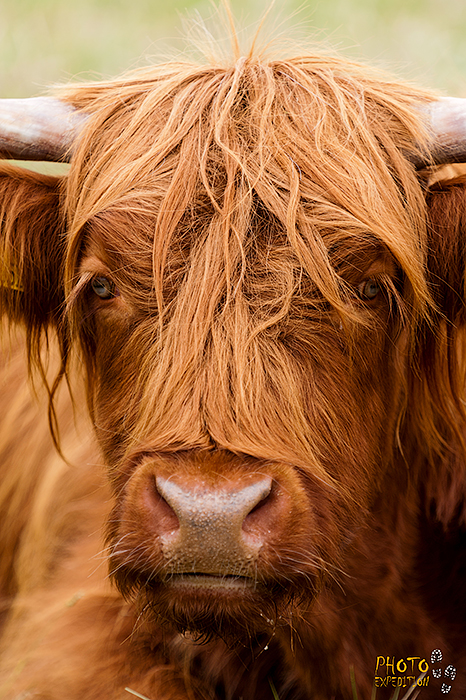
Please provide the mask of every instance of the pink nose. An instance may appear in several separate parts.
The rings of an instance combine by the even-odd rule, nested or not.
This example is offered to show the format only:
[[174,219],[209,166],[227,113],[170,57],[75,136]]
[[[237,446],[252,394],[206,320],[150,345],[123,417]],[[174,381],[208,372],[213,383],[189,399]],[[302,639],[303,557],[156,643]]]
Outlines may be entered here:
[[191,573],[215,575],[247,575],[253,571],[253,564],[267,537],[273,517],[272,479],[267,476],[238,487],[238,483],[228,483],[216,488],[197,483],[179,483],[172,478],[157,476],[155,480],[156,490],[151,501],[153,521],[158,523],[157,527],[168,574]]

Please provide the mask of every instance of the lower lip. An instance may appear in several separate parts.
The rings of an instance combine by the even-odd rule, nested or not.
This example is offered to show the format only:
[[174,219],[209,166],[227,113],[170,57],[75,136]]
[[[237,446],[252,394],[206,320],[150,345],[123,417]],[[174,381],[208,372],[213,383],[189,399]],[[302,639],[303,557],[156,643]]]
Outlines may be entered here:
[[178,587],[200,588],[204,589],[208,588],[213,589],[242,590],[242,589],[254,587],[254,583],[253,579],[244,577],[224,576],[220,576],[201,574],[181,574],[166,579],[165,583],[171,586]]

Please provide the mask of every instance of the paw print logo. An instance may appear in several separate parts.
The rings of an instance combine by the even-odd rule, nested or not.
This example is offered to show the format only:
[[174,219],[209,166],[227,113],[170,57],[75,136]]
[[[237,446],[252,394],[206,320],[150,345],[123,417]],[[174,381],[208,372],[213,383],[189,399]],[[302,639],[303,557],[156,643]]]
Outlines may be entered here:
[[[442,684],[440,689],[443,694],[447,694],[451,691],[452,687],[451,683],[455,680],[457,672],[455,667],[450,663],[443,671],[443,675],[445,680]],[[435,664],[440,663],[443,659],[443,655],[441,649],[434,649],[431,654],[431,664]],[[432,668],[432,677],[439,680],[442,676],[442,667]]]

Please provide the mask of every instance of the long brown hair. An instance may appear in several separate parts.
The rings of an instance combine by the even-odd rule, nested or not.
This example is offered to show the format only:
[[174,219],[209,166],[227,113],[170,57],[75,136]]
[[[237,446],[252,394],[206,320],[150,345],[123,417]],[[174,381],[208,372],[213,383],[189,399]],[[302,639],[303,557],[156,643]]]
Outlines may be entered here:
[[[455,331],[441,313],[429,287],[429,248],[425,192],[411,163],[426,140],[419,109],[428,95],[349,61],[322,55],[305,55],[285,60],[272,60],[259,53],[238,58],[232,65],[169,63],[125,75],[119,80],[63,88],[62,97],[90,115],[74,154],[70,175],[61,184],[60,205],[66,232],[64,269],[66,311],[58,325],[65,367],[71,338],[78,333],[88,369],[90,404],[93,411],[95,378],[93,332],[83,332],[82,285],[79,269],[83,248],[96,232],[117,265],[119,282],[126,290],[140,323],[127,340],[140,360],[137,367],[128,367],[122,383],[135,408],[126,427],[128,451],[157,424],[157,447],[173,450],[219,444],[232,451],[310,466],[321,479],[330,481],[316,456],[321,450],[309,433],[303,372],[311,359],[320,364],[328,351],[308,322],[330,317],[329,337],[339,322],[349,336],[370,322],[366,313],[353,303],[354,294],[340,273],[346,255],[375,245],[389,252],[399,267],[402,287],[394,289],[403,323],[409,368],[401,362],[398,379],[405,396],[399,419],[400,444],[407,439],[402,417],[409,415],[409,431],[430,463],[444,461],[453,441],[462,451],[463,379],[456,371]],[[327,426],[338,426],[338,409],[320,392],[316,397]],[[449,346],[447,365],[439,356]]]

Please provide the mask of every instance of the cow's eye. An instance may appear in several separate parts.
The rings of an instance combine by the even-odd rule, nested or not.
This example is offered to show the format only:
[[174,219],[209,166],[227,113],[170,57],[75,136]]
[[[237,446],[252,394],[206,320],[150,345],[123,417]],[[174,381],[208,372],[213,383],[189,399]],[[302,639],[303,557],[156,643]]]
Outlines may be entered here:
[[361,299],[371,301],[377,297],[381,290],[381,286],[379,282],[374,278],[370,278],[361,283],[358,287],[358,292]]
[[102,276],[98,276],[93,278],[91,282],[91,286],[96,295],[100,298],[106,300],[115,297],[117,293],[114,283],[107,278]]

